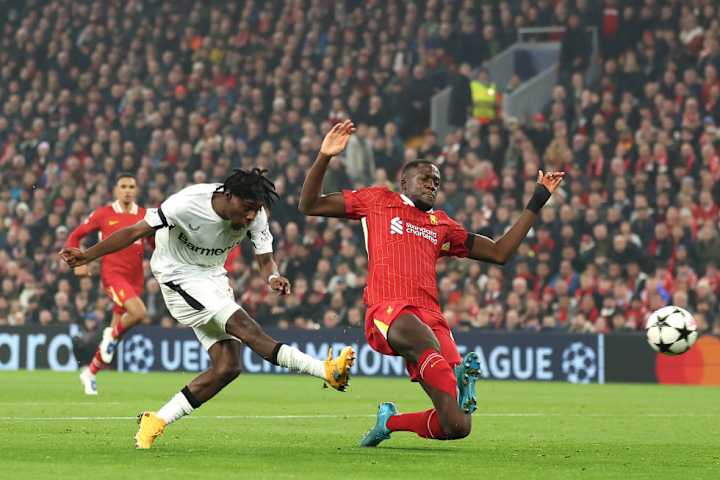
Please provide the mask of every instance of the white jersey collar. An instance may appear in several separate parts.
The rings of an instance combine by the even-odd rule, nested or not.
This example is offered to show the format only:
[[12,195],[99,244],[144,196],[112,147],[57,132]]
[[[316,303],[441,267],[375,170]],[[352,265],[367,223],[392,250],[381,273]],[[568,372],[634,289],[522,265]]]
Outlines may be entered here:
[[122,206],[120,202],[116,200],[111,205],[115,213],[121,213],[119,214],[126,213],[137,215],[139,206],[135,203],[132,204],[128,212],[125,212],[122,208]]

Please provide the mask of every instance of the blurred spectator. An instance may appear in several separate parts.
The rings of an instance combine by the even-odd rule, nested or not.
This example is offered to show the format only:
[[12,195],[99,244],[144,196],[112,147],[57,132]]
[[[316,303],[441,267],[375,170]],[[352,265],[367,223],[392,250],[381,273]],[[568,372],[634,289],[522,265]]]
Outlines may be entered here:
[[[190,183],[219,181],[233,168],[268,167],[280,194],[271,218],[279,266],[294,283],[290,298],[271,296],[253,268],[251,251],[244,245],[227,261],[235,289],[245,305],[262,323],[307,328],[363,325],[362,291],[367,273],[362,229],[346,222],[306,218],[297,211],[297,195],[323,135],[333,123],[351,116],[359,127],[344,157],[332,159],[324,188],[328,192],[372,184],[395,188],[402,163],[421,157],[436,161],[444,178],[440,205],[468,228],[498,238],[524,207],[539,169],[568,171],[567,180],[511,263],[501,268],[454,259],[437,264],[444,309],[455,327],[537,331],[623,331],[640,328],[648,311],[673,301],[687,305],[708,330],[718,331],[720,162],[720,11],[714,1],[596,2],[347,2],[185,2],[128,0],[125,4],[51,1],[8,2],[2,17],[0,64],[0,324],[56,324],[106,320],[110,307],[96,278],[78,279],[55,255],[67,236],[93,209],[111,200],[110,183],[119,170],[136,171],[142,205],[153,206]],[[549,105],[530,119],[502,118],[495,88],[481,64],[514,42],[518,27],[566,26],[561,42],[562,77]],[[445,139],[428,132],[430,96],[447,85],[452,85],[451,134]],[[600,80],[590,85],[584,77],[591,47],[586,27],[597,27],[602,58]],[[151,323],[173,327],[153,279],[148,277],[146,299]],[[473,96],[472,83],[482,84],[486,97]],[[510,83],[520,86],[522,74]]]
[[568,18],[561,44],[560,57],[559,61],[562,74],[568,79],[573,72],[584,72],[588,65],[592,50],[592,45],[585,26],[581,24],[580,14],[576,13],[571,13]]

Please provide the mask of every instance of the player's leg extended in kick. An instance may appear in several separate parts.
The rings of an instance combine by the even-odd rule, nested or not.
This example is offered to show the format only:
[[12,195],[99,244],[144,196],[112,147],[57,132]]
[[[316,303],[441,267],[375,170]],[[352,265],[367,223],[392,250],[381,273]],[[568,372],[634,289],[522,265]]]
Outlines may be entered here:
[[246,313],[244,309],[239,308],[228,321],[226,325],[226,332],[238,338],[256,353],[273,364],[285,367],[295,372],[304,373],[323,379],[326,384],[339,391],[344,391],[349,383],[350,369],[354,363],[355,353],[351,347],[344,347],[338,357],[333,359],[332,348],[329,349],[327,360],[323,361],[314,358],[295,348],[279,342],[268,335],[256,321]]
[[433,331],[416,316],[411,314],[402,314],[390,326],[387,332],[387,341],[394,351],[409,362],[418,365],[421,385],[432,401],[434,408],[426,411],[400,414],[392,403],[384,403],[380,405],[376,424],[361,441],[361,446],[375,446],[390,437],[390,433],[396,431],[416,432],[420,437],[447,440],[464,438],[471,432],[471,416],[459,407],[457,395],[457,381],[454,371],[440,352],[440,345]]
[[112,361],[118,342],[126,332],[134,326],[140,323],[146,317],[146,308],[140,297],[135,296],[126,300],[121,307],[125,312],[114,311],[111,326],[104,329],[102,339],[94,356],[90,364],[81,372],[80,379],[86,394],[91,395],[97,395],[96,375],[100,370],[107,367]]
[[[233,340],[223,340],[212,345],[208,351],[213,366],[198,376],[157,412],[143,412],[139,417],[139,429],[136,435],[136,447],[143,449],[149,448],[157,437],[162,433],[167,425],[190,413],[212,397],[240,374],[239,354],[240,343]],[[333,358],[331,350],[326,361],[320,361],[294,348],[276,341],[266,334],[262,328],[240,307],[226,322],[226,332],[241,340],[257,353],[272,363],[321,378],[328,384],[338,390],[343,391],[348,385],[350,370],[355,358],[354,352],[351,347],[346,347],[337,358]]]

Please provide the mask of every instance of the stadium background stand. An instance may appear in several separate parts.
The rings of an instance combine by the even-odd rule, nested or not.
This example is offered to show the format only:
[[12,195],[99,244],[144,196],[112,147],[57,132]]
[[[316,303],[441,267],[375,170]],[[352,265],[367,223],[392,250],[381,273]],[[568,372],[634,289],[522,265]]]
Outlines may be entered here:
[[[293,294],[285,300],[268,293],[264,282],[250,267],[249,248],[229,261],[237,292],[246,308],[264,324],[308,328],[361,325],[366,263],[361,230],[351,222],[303,218],[296,207],[303,176],[330,124],[349,115],[359,127],[344,156],[332,160],[325,191],[374,184],[397,188],[397,173],[403,163],[420,157],[438,162],[445,183],[438,203],[471,230],[497,237],[526,204],[538,169],[568,171],[567,181],[510,264],[502,268],[457,259],[438,263],[440,298],[453,328],[612,332],[638,329],[647,312],[668,303],[689,307],[703,330],[719,333],[720,245],[718,218],[720,191],[720,11],[713,0],[561,1],[428,2],[324,0],[216,2],[154,0],[120,2],[0,0],[0,233],[0,325],[80,323],[89,328],[108,318],[111,305],[99,288],[99,278],[77,279],[57,255],[69,232],[95,208],[110,201],[113,178],[120,171],[136,171],[142,205],[153,206],[190,183],[221,180],[233,167],[267,167],[282,198],[271,214],[278,264],[293,283]],[[477,67],[514,41],[517,27],[565,25],[574,11],[585,25],[599,29],[603,73],[598,83],[586,86],[577,69],[584,65],[572,42],[563,39],[562,80],[546,110],[526,122],[504,117],[484,127],[472,120],[443,140],[427,131],[430,96],[447,85],[462,84],[461,64]],[[173,327],[155,282],[148,274],[145,297],[150,323]]]

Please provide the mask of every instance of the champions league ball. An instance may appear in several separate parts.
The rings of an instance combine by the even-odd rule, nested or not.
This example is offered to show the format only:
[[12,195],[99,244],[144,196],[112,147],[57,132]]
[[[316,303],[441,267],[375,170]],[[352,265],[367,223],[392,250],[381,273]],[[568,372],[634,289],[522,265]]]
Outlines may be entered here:
[[154,350],[152,342],[149,338],[139,334],[136,334],[123,341],[123,357],[126,370],[133,372],[148,372],[154,363]]
[[581,342],[574,342],[563,351],[561,369],[566,374],[568,382],[575,383],[588,383],[597,375],[597,356],[594,350]]
[[661,308],[654,312],[648,317],[646,325],[646,331],[647,341],[654,350],[660,353],[668,355],[679,355],[685,353],[694,344],[698,337],[697,328],[695,321],[691,314],[685,309],[672,305]]

